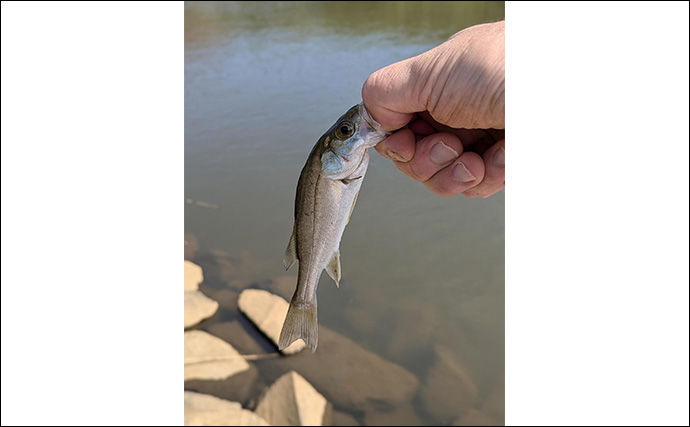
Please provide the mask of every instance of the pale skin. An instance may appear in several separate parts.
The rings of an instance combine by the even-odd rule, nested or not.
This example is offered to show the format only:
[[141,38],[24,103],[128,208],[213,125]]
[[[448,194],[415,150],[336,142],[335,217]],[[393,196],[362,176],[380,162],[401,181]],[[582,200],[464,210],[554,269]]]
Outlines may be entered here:
[[422,183],[435,194],[446,197],[462,194],[468,197],[488,197],[503,189],[505,182],[505,22],[498,22],[471,27],[457,33],[442,44],[418,56],[385,67],[373,73],[365,82],[362,91],[362,99],[373,118],[381,124],[384,130],[395,132],[375,147],[378,153],[394,162],[396,167],[409,177]]

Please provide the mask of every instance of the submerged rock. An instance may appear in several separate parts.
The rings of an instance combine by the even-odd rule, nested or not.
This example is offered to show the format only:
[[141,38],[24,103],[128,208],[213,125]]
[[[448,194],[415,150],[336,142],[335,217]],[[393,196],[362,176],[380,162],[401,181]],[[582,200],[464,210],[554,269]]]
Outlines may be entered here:
[[505,387],[503,379],[502,379],[499,384],[495,387],[481,406],[481,412],[490,419],[493,425],[505,425]]
[[261,398],[255,410],[256,414],[268,421],[272,425],[295,426],[317,426],[324,425],[324,416],[330,415],[327,409],[328,403],[324,397],[310,384],[305,379],[292,370],[278,379],[266,392]]
[[434,346],[434,361],[421,392],[421,398],[428,412],[438,420],[444,422],[451,421],[475,405],[478,394],[478,390],[468,368],[458,356],[445,346],[438,345]]
[[184,426],[268,426],[269,424],[259,416],[248,410],[242,409],[242,406],[237,402],[232,402],[208,395],[185,391],[184,394]]
[[239,309],[237,304],[239,296],[239,292],[235,291],[231,289],[223,289],[221,290],[217,290],[212,296],[214,300],[218,301],[221,306],[229,310],[236,311]]
[[360,426],[361,424],[351,415],[347,413],[333,409],[331,419],[331,426],[337,427],[338,426]]
[[230,377],[235,374],[249,369],[249,365],[245,360],[230,344],[203,331],[190,331],[184,333],[184,356],[185,360],[184,375],[184,380],[197,379],[220,380]]
[[[216,323],[207,327],[206,330],[213,335],[231,343],[241,354],[250,354],[255,355],[269,353],[275,350],[271,342],[268,341],[266,337],[256,330],[249,320],[243,319],[243,322],[236,320],[225,322]],[[247,328],[241,323],[246,323]]]
[[408,403],[414,395],[419,385],[417,378],[410,372],[398,365],[384,359],[342,335],[320,325],[319,330],[319,344],[315,353],[305,352],[294,356],[264,362],[260,361],[255,362],[261,371],[274,376],[293,370],[297,371],[317,389],[326,399],[337,407],[354,411],[378,411],[391,410],[400,405]]
[[416,414],[410,403],[405,405],[400,406],[391,411],[371,411],[366,413],[364,417],[364,424],[368,426],[418,426],[423,424]]
[[184,291],[194,291],[198,289],[198,285],[203,281],[203,277],[202,268],[195,264],[190,261],[184,260]]
[[427,352],[435,335],[439,330],[438,314],[434,306],[420,301],[406,299],[400,302],[400,306],[391,311],[391,315],[394,319],[392,329],[389,333],[390,339],[387,346],[386,357],[396,361],[419,359]]
[[[238,302],[239,309],[277,346],[279,340],[281,329],[287,313],[289,305],[284,299],[267,291],[255,289],[247,289],[241,292]],[[305,348],[305,344],[302,340],[298,340],[280,352],[284,354],[293,354],[301,351]]]
[[481,412],[473,408],[470,408],[453,422],[453,426],[483,426],[504,425],[502,424],[494,424],[491,419]]
[[235,290],[240,291],[246,287],[256,277],[256,273],[259,271],[258,264],[250,255],[247,251],[238,256],[234,256],[225,251],[217,250],[209,252],[200,254],[195,257],[195,261],[203,268],[205,277],[211,287],[218,289],[229,287]]
[[259,394],[266,386],[259,378],[259,372],[255,365],[250,364],[249,369],[234,374],[228,378],[221,380],[189,380],[184,382],[184,389],[188,390],[211,395],[230,401],[235,401],[245,405],[249,404],[253,398]]
[[213,316],[217,310],[219,306],[217,302],[205,296],[202,292],[197,290],[193,291],[184,291],[184,328],[186,329],[197,324],[203,320]]

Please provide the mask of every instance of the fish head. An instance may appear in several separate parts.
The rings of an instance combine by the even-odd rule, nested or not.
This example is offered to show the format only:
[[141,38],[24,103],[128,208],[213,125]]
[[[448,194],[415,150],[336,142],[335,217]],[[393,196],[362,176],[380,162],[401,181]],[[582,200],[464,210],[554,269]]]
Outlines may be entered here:
[[336,122],[319,140],[324,150],[321,156],[322,168],[322,175],[332,179],[341,179],[346,177],[356,170],[362,160],[367,149],[373,147],[390,134],[382,130],[380,126],[370,115],[364,104],[361,103],[352,107],[342,116]]

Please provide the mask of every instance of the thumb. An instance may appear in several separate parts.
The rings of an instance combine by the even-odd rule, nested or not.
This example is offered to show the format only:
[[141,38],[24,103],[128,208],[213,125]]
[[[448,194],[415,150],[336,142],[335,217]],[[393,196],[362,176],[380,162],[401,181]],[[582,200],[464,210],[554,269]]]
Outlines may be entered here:
[[366,81],[362,89],[362,99],[374,119],[378,121],[385,130],[392,131],[406,125],[412,118],[412,113],[428,111],[431,117],[439,123],[455,128],[488,128],[505,129],[505,22],[479,25],[462,30],[440,45],[420,55],[391,65],[374,72]]
[[362,89],[362,100],[374,119],[387,131],[396,130],[406,125],[412,118],[414,113],[426,110],[425,102],[421,100],[418,87],[423,87],[423,82],[420,82],[419,63],[420,56],[398,62],[383,68],[370,75],[365,82]]

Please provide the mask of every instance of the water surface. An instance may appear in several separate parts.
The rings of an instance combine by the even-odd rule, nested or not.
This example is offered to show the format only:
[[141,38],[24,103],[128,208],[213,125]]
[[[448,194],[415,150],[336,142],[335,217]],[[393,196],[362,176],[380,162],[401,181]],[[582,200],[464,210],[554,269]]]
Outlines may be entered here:
[[[503,2],[186,2],[185,7],[185,199],[216,204],[216,208],[185,203],[185,232],[194,234],[203,252],[220,250],[252,260],[247,284],[286,274],[281,262],[292,228],[295,187],[301,169],[312,146],[340,115],[360,100],[361,85],[370,73],[388,64],[422,53],[461,29],[479,23],[503,20]],[[446,346],[466,364],[480,392],[476,410],[482,411],[484,401],[503,395],[504,357],[504,197],[502,192],[488,199],[440,198],[405,176],[372,150],[371,162],[356,207],[341,243],[342,278],[339,290],[325,273],[319,287],[319,322],[385,358],[400,364],[416,375],[424,386],[430,366],[434,344]],[[439,421],[417,397],[411,404],[423,424],[433,425]],[[504,415],[493,407],[490,420],[502,424]],[[353,413],[361,423],[362,414]]]

